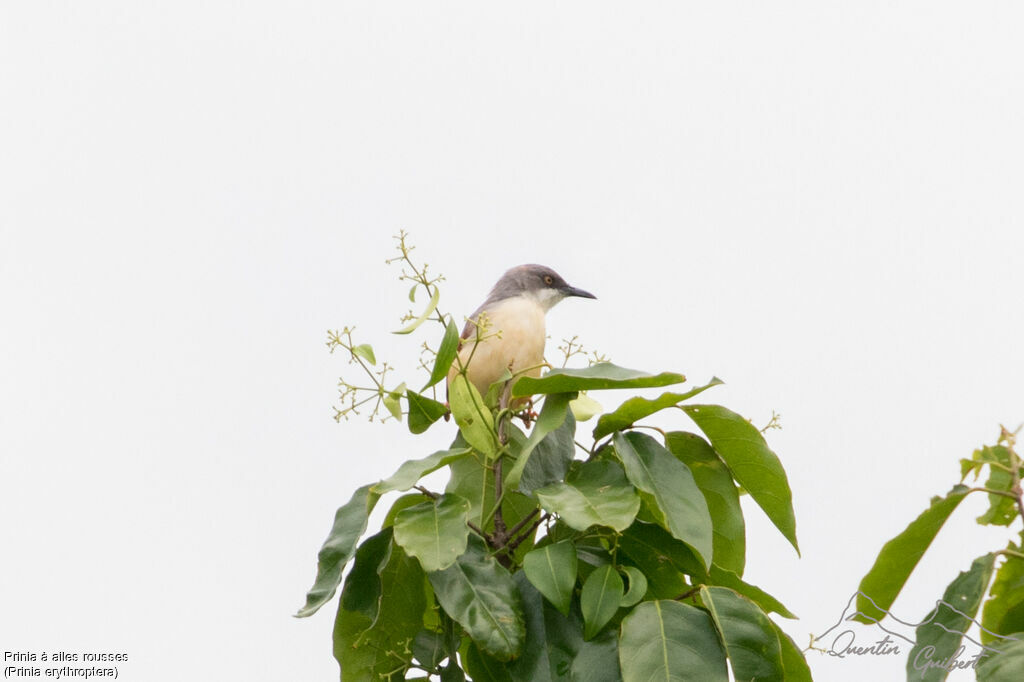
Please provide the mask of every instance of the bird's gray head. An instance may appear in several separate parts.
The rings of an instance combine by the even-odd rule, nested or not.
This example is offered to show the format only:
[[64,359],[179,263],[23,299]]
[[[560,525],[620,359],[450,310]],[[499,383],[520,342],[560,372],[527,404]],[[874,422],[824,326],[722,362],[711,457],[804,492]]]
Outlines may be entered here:
[[526,264],[510,268],[496,283],[488,298],[487,304],[493,304],[503,300],[520,296],[531,298],[547,310],[563,299],[571,296],[595,299],[593,294],[570,285],[552,269],[546,266],[533,264]]

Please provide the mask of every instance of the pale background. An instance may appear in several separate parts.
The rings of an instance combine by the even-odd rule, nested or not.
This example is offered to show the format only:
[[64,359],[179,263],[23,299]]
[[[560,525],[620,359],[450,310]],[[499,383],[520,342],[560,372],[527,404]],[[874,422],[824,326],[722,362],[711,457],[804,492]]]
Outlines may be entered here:
[[[292,618],[314,576],[315,557],[336,509],[355,488],[448,441],[455,427],[443,423],[418,440],[398,424],[334,423],[330,415],[337,377],[350,369],[324,347],[326,329],[355,323],[360,338],[411,377],[419,341],[389,335],[409,303],[385,260],[398,229],[409,229],[421,257],[448,276],[441,305],[460,317],[471,312],[504,267],[543,262],[600,298],[564,302],[549,315],[550,348],[573,333],[625,366],[728,381],[707,396],[763,424],[778,410],[785,428],[769,435],[790,476],[804,557],[800,560],[754,505],[748,506],[749,580],[777,595],[802,618],[784,625],[802,644],[834,623],[880,546],[958,479],[957,459],[1024,417],[1021,299],[1024,198],[1024,70],[1019,3],[825,2],[606,3],[146,2],[4,2],[0,24],[0,650],[103,650],[129,653],[122,680],[336,680],[329,644],[334,603],[307,621]],[[1010,536],[1006,530],[977,531],[980,497],[959,510],[895,606],[905,619],[920,618],[960,569]],[[810,656],[818,680],[902,679],[905,657],[839,662]],[[623,396],[595,396],[613,408]]]

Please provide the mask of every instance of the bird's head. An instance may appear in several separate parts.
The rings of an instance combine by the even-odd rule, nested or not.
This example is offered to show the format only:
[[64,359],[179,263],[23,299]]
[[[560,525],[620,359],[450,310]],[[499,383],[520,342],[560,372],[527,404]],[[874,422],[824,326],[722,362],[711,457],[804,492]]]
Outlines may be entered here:
[[494,287],[489,298],[494,302],[519,296],[530,298],[547,310],[566,297],[579,297],[597,299],[593,294],[570,285],[557,273],[545,265],[527,264],[511,268],[501,277]]

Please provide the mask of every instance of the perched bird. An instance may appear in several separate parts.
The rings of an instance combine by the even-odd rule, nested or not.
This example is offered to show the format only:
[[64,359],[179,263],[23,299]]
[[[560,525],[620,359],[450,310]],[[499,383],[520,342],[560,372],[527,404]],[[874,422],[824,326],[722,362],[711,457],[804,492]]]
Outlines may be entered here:
[[[565,297],[597,298],[590,293],[570,285],[551,268],[533,263],[510,268],[496,283],[487,298],[470,317],[463,330],[458,354],[459,362],[454,363],[448,377],[449,386],[454,379],[460,364],[467,368],[467,377],[482,395],[486,394],[491,384],[499,380],[507,368],[513,375],[539,377],[544,362],[545,332],[545,313]],[[482,339],[477,343],[478,327]]]

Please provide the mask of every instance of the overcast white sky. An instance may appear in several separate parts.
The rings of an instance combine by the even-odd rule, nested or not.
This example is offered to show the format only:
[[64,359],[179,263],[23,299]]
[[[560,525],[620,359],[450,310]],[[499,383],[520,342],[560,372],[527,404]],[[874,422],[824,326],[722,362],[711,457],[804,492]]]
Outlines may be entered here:
[[[0,650],[127,651],[122,680],[335,680],[330,644],[333,604],[309,620],[295,620],[335,508],[357,487],[450,440],[451,423],[413,439],[402,426],[331,421],[335,382],[347,366],[325,352],[325,330],[349,324],[386,359],[411,376],[418,342],[392,336],[408,290],[384,264],[398,229],[409,229],[422,257],[448,277],[441,305],[458,316],[471,312],[503,269],[522,262],[546,263],[599,299],[565,301],[549,315],[550,347],[574,333],[621,365],[728,382],[705,395],[763,424],[777,410],[785,428],[769,434],[793,484],[802,560],[753,506],[748,507],[748,579],[774,593],[802,618],[784,625],[801,644],[833,624],[881,545],[958,478],[957,459],[1024,418],[1021,300],[1024,292],[1024,67],[1020,3],[868,2],[617,3],[599,2],[37,2],[3,2],[0,16]],[[1009,533],[973,528],[985,501],[971,498],[952,520],[894,608],[909,621],[924,616],[947,583],[977,555],[1002,546]],[[821,680],[901,679],[906,659],[836,661],[810,656]],[[625,396],[595,395],[611,408]]]

